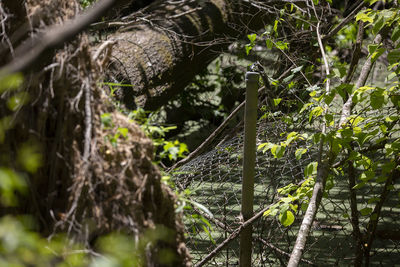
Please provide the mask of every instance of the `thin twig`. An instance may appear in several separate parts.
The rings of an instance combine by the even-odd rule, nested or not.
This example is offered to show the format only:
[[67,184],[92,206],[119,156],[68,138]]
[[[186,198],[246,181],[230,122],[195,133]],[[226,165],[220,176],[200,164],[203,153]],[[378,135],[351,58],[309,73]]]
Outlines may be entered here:
[[189,14],[203,9],[203,7],[199,7],[192,9],[185,12],[170,16],[167,17],[167,19],[174,19],[179,17],[184,16]]
[[91,92],[90,83],[88,79],[87,78],[85,85],[84,84],[85,105],[85,117],[84,124],[85,122],[84,142],[84,146],[83,159],[85,163],[87,163],[90,155],[91,135],[92,135],[92,123],[91,102]]
[[93,61],[96,62],[100,56],[101,53],[106,49],[113,45],[118,41],[116,40],[108,40],[104,42],[103,42],[96,51],[93,56]]
[[357,3],[357,7],[342,21],[333,29],[326,35],[321,39],[324,40],[324,41],[332,37],[344,27],[347,23],[353,19],[354,19],[354,15],[365,6],[365,2],[363,0],[359,0]]
[[356,42],[354,45],[351,61],[350,66],[347,72],[347,74],[344,81],[346,83],[350,83],[353,77],[361,55],[361,50],[363,41],[364,27],[364,23],[363,21],[359,21],[359,25],[357,35]]

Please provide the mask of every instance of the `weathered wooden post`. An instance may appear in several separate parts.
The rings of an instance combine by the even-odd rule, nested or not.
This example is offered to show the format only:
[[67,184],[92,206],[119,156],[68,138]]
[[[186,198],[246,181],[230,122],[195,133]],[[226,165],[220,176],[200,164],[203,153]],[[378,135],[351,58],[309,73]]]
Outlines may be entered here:
[[[244,222],[253,216],[254,183],[256,147],[256,132],[258,89],[259,72],[246,72],[246,93],[245,116],[245,128],[244,145],[243,166],[242,189],[242,195],[241,212]],[[250,267],[252,258],[252,224],[243,229],[240,235],[240,257],[239,262],[241,267]]]

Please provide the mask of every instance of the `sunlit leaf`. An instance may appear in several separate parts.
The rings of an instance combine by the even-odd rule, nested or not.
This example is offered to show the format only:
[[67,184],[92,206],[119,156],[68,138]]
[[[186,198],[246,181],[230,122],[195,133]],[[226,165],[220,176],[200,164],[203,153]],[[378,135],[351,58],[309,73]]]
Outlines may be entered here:
[[273,99],[274,105],[277,106],[279,106],[277,105],[281,102],[282,98],[276,98],[278,99]]
[[311,162],[311,164],[310,162],[304,170],[304,173],[305,177],[308,177],[317,173],[318,162]]
[[252,43],[256,40],[257,36],[257,34],[251,34],[247,35],[247,36],[251,43]]
[[295,156],[297,160],[300,160],[303,154],[304,154],[308,151],[307,150],[306,148],[298,148],[295,152]]
[[280,213],[279,218],[280,221],[282,225],[286,227],[291,225],[292,224],[293,224],[295,218],[292,212],[288,210],[284,211],[286,212]]
[[359,12],[356,16],[356,21],[359,21],[360,20],[364,22],[368,22],[373,23],[373,18],[365,13],[365,11],[363,11]]
[[271,151],[272,155],[276,158],[280,158],[284,155],[285,149],[285,147],[281,145],[278,145],[274,144],[271,149]]

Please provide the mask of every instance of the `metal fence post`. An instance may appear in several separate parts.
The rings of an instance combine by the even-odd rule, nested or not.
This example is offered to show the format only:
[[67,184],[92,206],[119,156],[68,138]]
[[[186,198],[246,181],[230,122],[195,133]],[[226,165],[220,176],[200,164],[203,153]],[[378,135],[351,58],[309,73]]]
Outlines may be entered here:
[[[254,183],[256,147],[256,132],[258,89],[259,72],[246,72],[246,93],[245,116],[245,129],[244,144],[243,167],[241,212],[244,222],[253,216]],[[239,262],[241,267],[251,267],[252,251],[252,224],[243,229],[240,235],[240,257]]]

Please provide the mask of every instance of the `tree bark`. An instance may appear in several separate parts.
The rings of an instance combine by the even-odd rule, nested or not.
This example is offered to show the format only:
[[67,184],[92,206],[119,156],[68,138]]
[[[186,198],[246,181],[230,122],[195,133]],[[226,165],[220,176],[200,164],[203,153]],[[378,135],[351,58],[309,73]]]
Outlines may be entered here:
[[199,71],[203,69],[232,43],[238,36],[242,36],[250,31],[259,29],[270,22],[266,12],[262,12],[251,5],[250,1],[216,0],[209,0],[205,1],[184,1],[183,4],[177,1],[173,5],[165,1],[158,1],[149,6],[142,12],[133,16],[137,21],[126,22],[129,26],[121,27],[118,31],[107,38],[118,41],[113,50],[113,60],[109,68],[111,72],[109,78],[113,81],[132,84],[132,89],[125,87],[122,97],[126,107],[133,108],[140,106],[152,110],[156,109],[163,105],[173,96],[181,91],[193,78]]

